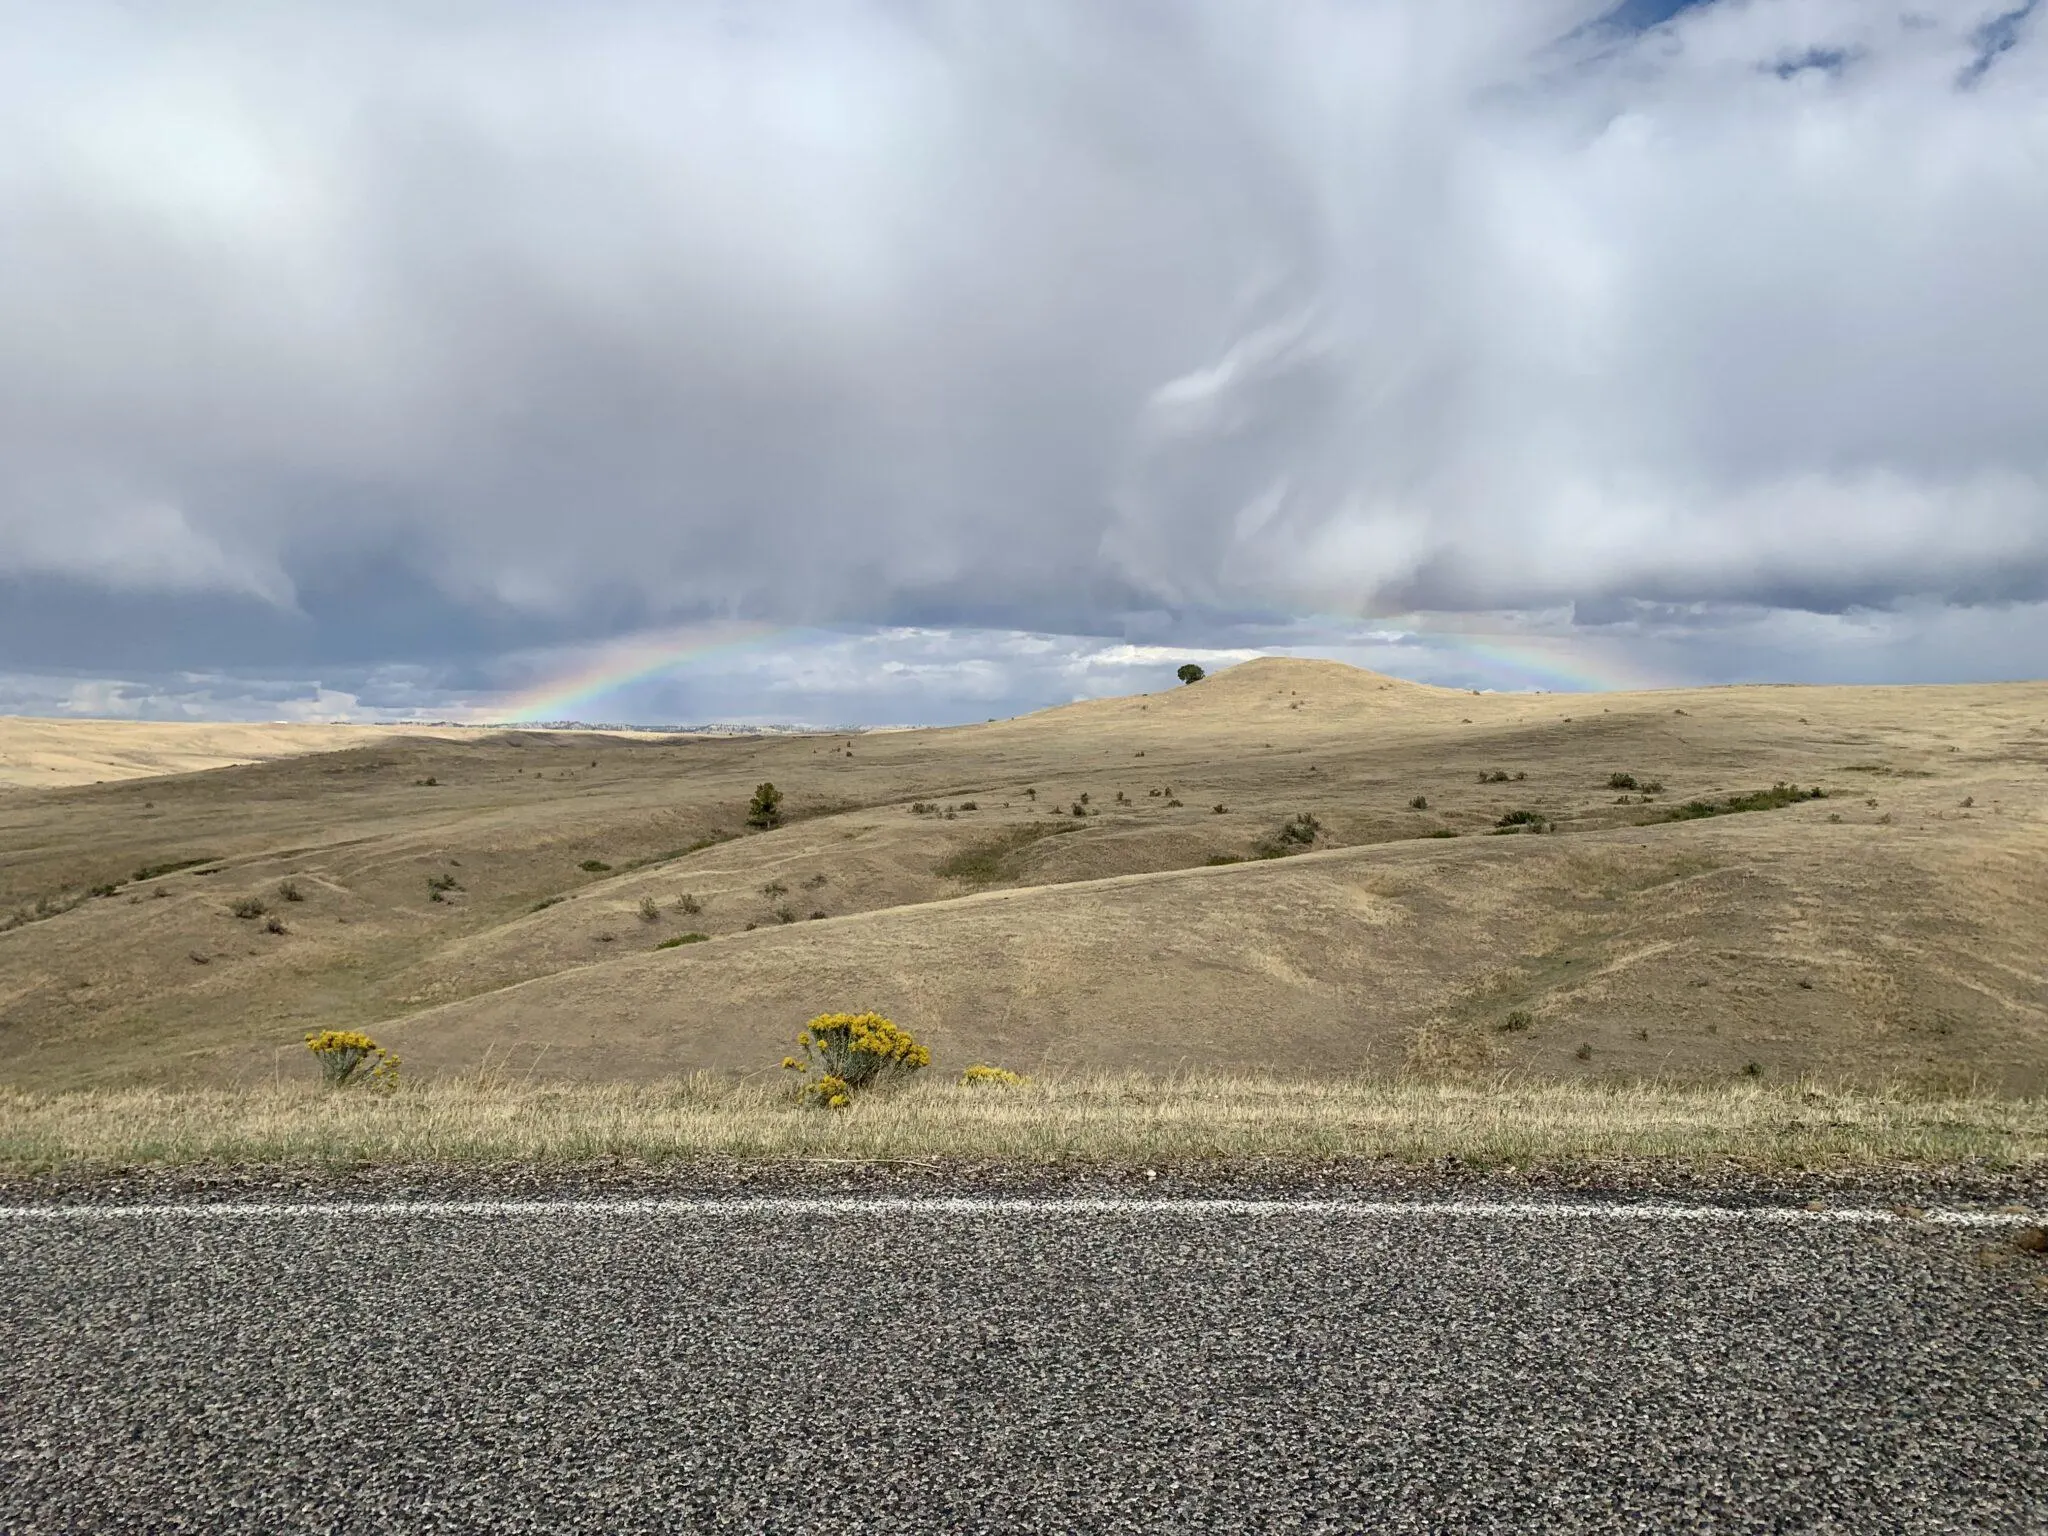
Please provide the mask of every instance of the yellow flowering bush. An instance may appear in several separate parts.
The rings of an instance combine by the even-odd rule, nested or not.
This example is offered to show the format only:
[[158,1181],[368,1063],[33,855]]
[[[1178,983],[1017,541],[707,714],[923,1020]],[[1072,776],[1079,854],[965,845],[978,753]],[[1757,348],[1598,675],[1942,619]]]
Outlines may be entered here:
[[[367,1035],[354,1031],[328,1030],[306,1034],[305,1044],[319,1062],[326,1085],[337,1088],[354,1081],[367,1082],[376,1087],[388,1090],[397,1087],[401,1059],[381,1048]],[[370,1069],[358,1079],[357,1073],[367,1064]]]
[[930,1065],[930,1053],[909,1032],[877,1013],[823,1014],[813,1018],[797,1039],[802,1056],[785,1056],[783,1069],[807,1076],[816,1068],[818,1077],[802,1086],[800,1098],[830,1108],[848,1108],[855,1090],[863,1090],[893,1078],[908,1076]]
[[1027,1081],[1025,1077],[1001,1067],[983,1064],[974,1064],[965,1069],[961,1078],[961,1085],[971,1087],[1007,1087],[1020,1086]]
[[851,1106],[851,1091],[845,1081],[838,1076],[826,1073],[814,1081],[806,1082],[799,1091],[800,1101],[828,1109],[845,1109]]

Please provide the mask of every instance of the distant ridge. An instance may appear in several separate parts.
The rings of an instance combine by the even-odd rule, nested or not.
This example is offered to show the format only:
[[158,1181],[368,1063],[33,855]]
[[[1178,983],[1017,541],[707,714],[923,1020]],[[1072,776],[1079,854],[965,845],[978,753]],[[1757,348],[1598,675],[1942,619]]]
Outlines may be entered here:
[[[491,730],[554,731],[576,731],[670,735],[838,735],[862,732],[877,728],[868,726],[821,726],[801,724],[780,724],[597,722],[569,720],[466,722],[470,728]],[[408,722],[418,724],[440,724],[444,722]]]
[[1245,725],[1278,715],[1297,717],[1303,709],[1362,719],[1413,713],[1428,717],[1460,703],[1470,691],[1413,682],[1341,662],[1323,659],[1274,656],[1255,658],[1215,672],[1192,684],[1176,684],[1158,691],[1075,701],[1004,721],[1011,728],[1047,726],[1093,718],[1146,715],[1153,724],[1235,721]]
[[1340,689],[1361,695],[1390,691],[1432,696],[1451,696],[1469,691],[1419,683],[1335,660],[1265,655],[1212,673],[1191,688],[1233,692],[1266,689],[1315,687]]

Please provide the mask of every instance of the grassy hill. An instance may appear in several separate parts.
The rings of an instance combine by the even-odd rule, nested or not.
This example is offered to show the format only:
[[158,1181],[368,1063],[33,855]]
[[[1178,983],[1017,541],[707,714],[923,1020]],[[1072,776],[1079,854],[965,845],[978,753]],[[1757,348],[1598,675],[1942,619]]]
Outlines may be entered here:
[[0,716],[0,793],[16,789],[50,789],[104,783],[262,761],[411,736],[449,736],[451,731],[432,727],[306,723],[241,723],[47,719]]
[[[1331,663],[1270,658],[1188,687],[960,729],[737,739],[500,732],[449,738],[388,733],[312,756],[0,796],[0,1038],[0,1083],[16,1086],[259,1080],[307,1071],[298,1037],[309,1027],[367,1027],[421,1075],[478,1070],[629,1081],[772,1065],[808,1015],[873,1006],[928,1037],[942,1066],[990,1059],[1025,1070],[1521,1071],[1566,1080],[1780,1081],[1796,1075],[2033,1095],[2048,1084],[2048,684],[1923,688],[1739,688],[1614,695],[1476,695],[1407,683]],[[746,801],[763,779],[785,790],[785,825],[749,831]],[[20,732],[87,728],[0,721],[0,756]]]

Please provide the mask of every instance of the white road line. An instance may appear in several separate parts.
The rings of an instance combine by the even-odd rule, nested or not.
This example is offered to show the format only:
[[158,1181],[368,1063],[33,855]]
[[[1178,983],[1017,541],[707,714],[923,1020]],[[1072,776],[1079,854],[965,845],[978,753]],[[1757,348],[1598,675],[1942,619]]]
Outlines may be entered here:
[[1657,1203],[1098,1197],[998,1198],[905,1196],[854,1198],[675,1198],[221,1202],[178,1204],[0,1206],[0,1221],[155,1221],[436,1218],[452,1217],[537,1218],[698,1217],[702,1218],[903,1216],[910,1217],[1297,1217],[1410,1220],[1607,1221],[1625,1223],[1932,1225],[1955,1227],[1997,1227],[2027,1224],[2038,1216],[1971,1210],[1906,1211],[1880,1208],[1735,1207]]

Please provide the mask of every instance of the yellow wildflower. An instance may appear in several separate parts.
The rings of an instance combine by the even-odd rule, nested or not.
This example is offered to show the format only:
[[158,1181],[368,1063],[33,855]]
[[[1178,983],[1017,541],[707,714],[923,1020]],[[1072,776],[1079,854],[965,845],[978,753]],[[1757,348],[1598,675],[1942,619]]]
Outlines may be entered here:
[[961,1081],[964,1086],[1020,1086],[1029,1080],[1021,1075],[1000,1067],[982,1064],[970,1065],[963,1073]]

